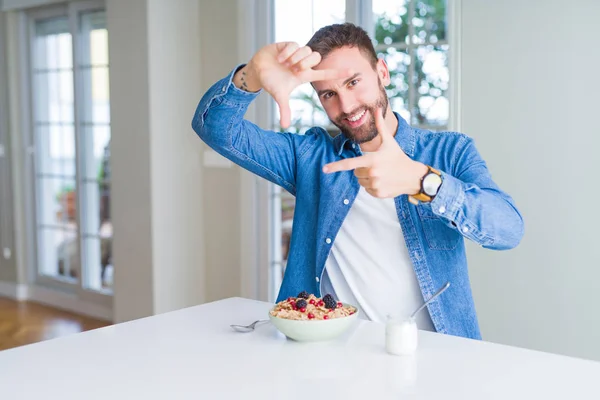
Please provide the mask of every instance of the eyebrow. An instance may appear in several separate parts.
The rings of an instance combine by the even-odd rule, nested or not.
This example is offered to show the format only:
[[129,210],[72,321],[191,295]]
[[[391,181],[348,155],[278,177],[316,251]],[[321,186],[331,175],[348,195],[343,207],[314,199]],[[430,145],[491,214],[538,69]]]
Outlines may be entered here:
[[[347,84],[361,75],[361,73],[355,73],[354,75],[344,81],[343,86],[347,85]],[[328,92],[332,89],[323,89],[325,90],[321,90],[317,91],[317,94],[319,97],[327,92]]]

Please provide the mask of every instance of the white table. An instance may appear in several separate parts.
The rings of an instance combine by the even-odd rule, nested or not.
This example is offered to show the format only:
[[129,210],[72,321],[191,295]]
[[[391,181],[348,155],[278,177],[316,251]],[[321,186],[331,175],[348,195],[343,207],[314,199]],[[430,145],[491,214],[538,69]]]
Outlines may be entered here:
[[416,357],[389,356],[384,350],[384,325],[363,321],[339,340],[327,343],[300,343],[288,340],[270,324],[260,325],[254,333],[236,333],[229,328],[230,323],[245,323],[264,318],[271,304],[238,298],[233,298],[0,352],[0,398],[5,399],[252,399],[444,399],[600,399],[600,363],[420,331],[420,346]]

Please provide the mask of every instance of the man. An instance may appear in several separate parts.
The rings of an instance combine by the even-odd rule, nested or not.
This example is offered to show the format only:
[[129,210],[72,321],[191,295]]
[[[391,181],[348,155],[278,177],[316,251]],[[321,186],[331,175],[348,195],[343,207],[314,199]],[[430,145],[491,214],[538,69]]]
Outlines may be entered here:
[[[479,339],[480,334],[468,277],[464,237],[488,249],[501,250],[516,247],[523,235],[523,221],[511,198],[494,183],[472,140],[464,134],[453,132],[438,133],[410,127],[399,115],[391,110],[384,87],[391,82],[386,63],[377,57],[370,39],[362,29],[351,24],[337,24],[321,28],[303,48],[293,43],[275,43],[260,49],[247,64],[238,67],[208,90],[200,101],[192,123],[194,130],[213,149],[244,168],[282,187],[297,197],[294,222],[287,267],[277,302],[305,291],[320,296],[330,293],[339,300],[357,305],[362,316],[383,323],[387,316],[406,317],[446,282],[451,282],[450,288],[417,317],[419,329]],[[290,121],[289,96],[293,89],[304,82],[311,82],[328,117],[342,132],[333,138],[321,127],[313,127],[303,135],[267,131],[243,119],[248,106],[261,90],[268,92],[279,104],[282,127],[287,127]]]

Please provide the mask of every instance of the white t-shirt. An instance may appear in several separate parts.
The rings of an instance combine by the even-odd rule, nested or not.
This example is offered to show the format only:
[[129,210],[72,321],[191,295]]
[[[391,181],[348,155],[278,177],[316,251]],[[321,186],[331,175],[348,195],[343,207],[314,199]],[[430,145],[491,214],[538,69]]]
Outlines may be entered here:
[[[373,321],[385,323],[388,315],[400,318],[407,317],[422,304],[423,299],[413,267],[410,259],[393,199],[381,199],[371,196],[362,186],[337,235],[327,260],[321,283],[321,295],[331,293],[337,300],[355,305],[359,308],[359,314]],[[418,329],[435,331],[430,317],[426,309],[420,312],[416,317]]]

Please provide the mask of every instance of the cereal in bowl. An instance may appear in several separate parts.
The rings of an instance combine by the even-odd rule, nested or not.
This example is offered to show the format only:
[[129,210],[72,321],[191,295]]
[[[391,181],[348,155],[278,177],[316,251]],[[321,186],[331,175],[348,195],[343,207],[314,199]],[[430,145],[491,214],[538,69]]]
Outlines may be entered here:
[[337,302],[329,293],[321,298],[315,296],[304,291],[296,297],[291,297],[278,303],[271,309],[270,314],[275,317],[294,320],[323,320],[346,317],[355,313],[357,308]]

